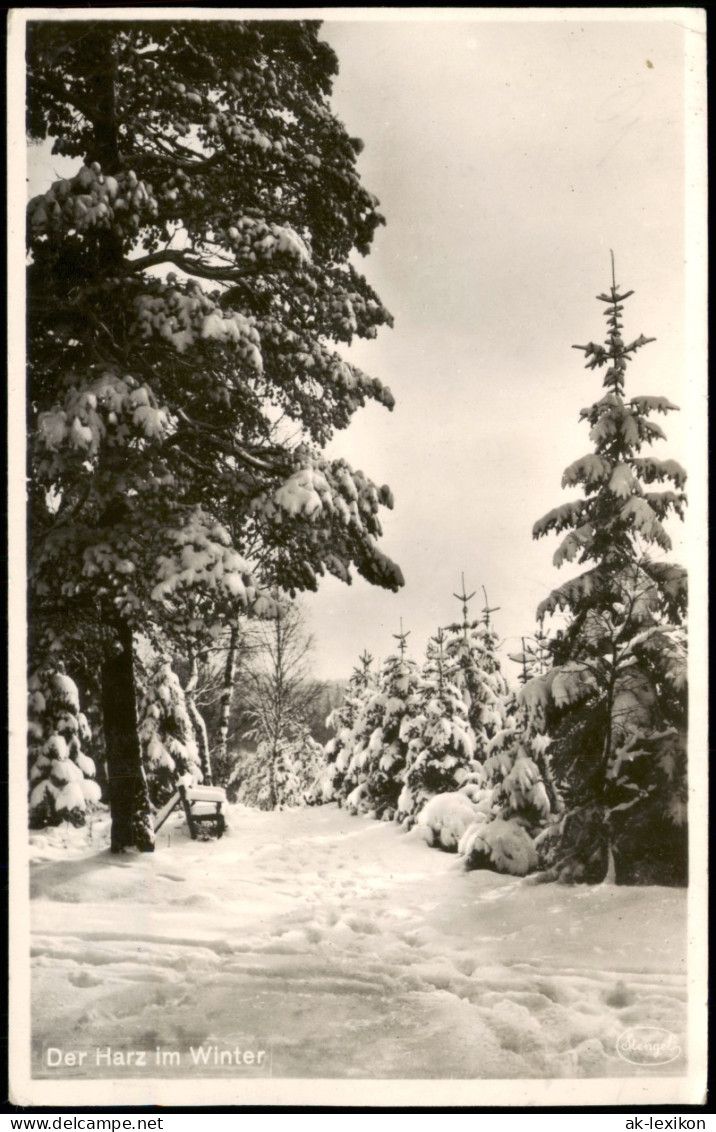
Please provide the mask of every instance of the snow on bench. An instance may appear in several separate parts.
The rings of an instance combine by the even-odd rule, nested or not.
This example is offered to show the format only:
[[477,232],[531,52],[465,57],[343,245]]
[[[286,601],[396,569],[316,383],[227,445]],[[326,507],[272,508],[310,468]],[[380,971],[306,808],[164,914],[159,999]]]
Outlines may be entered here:
[[179,780],[178,789],[156,816],[154,824],[154,832],[158,831],[173,811],[180,806],[183,807],[191,838],[196,841],[201,827],[208,827],[218,839],[226,830],[226,822],[223,807],[227,800],[225,791],[220,787],[196,785],[190,782]]

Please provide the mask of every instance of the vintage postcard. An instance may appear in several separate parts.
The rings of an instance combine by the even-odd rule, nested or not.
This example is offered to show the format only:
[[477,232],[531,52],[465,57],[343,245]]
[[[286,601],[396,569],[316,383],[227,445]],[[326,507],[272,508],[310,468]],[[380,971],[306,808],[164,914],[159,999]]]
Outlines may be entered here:
[[254,1105],[486,1107],[704,1104],[706,1058],[706,209],[705,12],[694,8],[213,9],[208,8],[18,8],[9,13],[10,489],[11,1099],[17,1106]]

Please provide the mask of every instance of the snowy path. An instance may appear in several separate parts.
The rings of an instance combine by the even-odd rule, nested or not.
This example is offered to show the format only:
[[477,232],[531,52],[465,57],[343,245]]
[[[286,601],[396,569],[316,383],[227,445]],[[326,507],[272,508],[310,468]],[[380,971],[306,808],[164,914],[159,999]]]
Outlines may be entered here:
[[[123,1067],[120,1075],[176,1075],[177,1066],[154,1067],[155,1050],[180,1051],[184,1073],[191,1049],[267,1051],[261,1065],[242,1066],[240,1072],[278,1077],[483,1078],[605,1077],[655,1073],[623,1061],[614,1044],[632,1026],[658,1026],[676,1035],[683,1049],[686,1014],[684,963],[685,893],[681,890],[538,886],[488,873],[463,873],[456,857],[436,851],[392,825],[351,817],[334,808],[263,814],[237,807],[231,812],[231,834],[219,842],[191,843],[181,822],[163,827],[154,856],[114,858],[95,844],[58,851],[49,838],[33,839],[33,1054],[35,1075],[51,1077],[59,1071],[47,1063],[47,1050],[150,1050],[147,1066]],[[62,1075],[117,1076],[91,1054],[80,1068],[60,1068]],[[209,1076],[236,1075],[236,1066],[207,1065],[191,1071]],[[683,1058],[659,1068],[660,1075],[685,1072]]]

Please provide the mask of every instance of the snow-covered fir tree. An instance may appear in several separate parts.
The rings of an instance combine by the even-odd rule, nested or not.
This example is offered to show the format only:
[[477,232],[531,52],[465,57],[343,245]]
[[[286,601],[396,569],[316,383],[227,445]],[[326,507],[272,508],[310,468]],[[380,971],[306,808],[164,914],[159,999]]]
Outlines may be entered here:
[[31,829],[67,821],[75,825],[84,824],[88,810],[101,801],[101,790],[95,779],[95,763],[82,749],[90,741],[90,729],[84,714],[80,709],[79,693],[75,682],[60,669],[43,668],[32,675],[29,681],[29,775],[30,781],[29,818]]
[[404,785],[399,797],[396,818],[410,828],[427,802],[436,795],[457,790],[471,781],[480,785],[484,779],[480,766],[475,760],[475,736],[468,719],[468,708],[454,677],[460,671],[457,660],[452,660],[446,652],[446,635],[441,628],[428,644],[427,655],[414,695],[410,712],[404,715],[400,730],[400,739],[407,742],[407,754],[403,777]]
[[518,678],[521,686],[534,677],[542,675],[551,665],[550,637],[544,631],[541,623],[533,637],[521,637],[521,650],[516,653],[510,653],[508,658],[520,666]]
[[[470,619],[469,604],[475,593],[467,593],[463,574],[462,593],[453,595],[462,603],[462,621],[447,627],[445,649],[451,663],[452,677],[460,688],[475,741],[475,755],[481,771],[480,780],[464,790],[472,807],[472,820],[461,832],[456,844],[468,868],[486,868],[523,874],[537,862],[530,838],[549,808],[544,793],[543,776],[534,758],[529,740],[517,730],[516,700],[502,671],[498,654],[499,640],[491,618],[497,607],[491,607],[483,586],[485,603],[480,620]],[[449,818],[448,828],[458,830],[470,815],[470,809],[463,798],[452,800],[446,796],[428,823],[435,842],[451,849],[454,836],[446,846],[443,806]]]
[[534,838],[544,826],[553,807],[560,805],[547,765],[546,751],[549,741],[545,734],[532,725],[519,693],[508,693],[505,699],[505,717],[502,728],[489,739],[483,769],[486,783],[475,820],[459,840],[458,848],[467,869],[488,869],[523,876],[537,867],[537,859]]
[[445,653],[452,663],[454,674],[452,678],[460,690],[467,708],[467,717],[475,737],[475,756],[480,763],[486,759],[490,740],[505,724],[505,701],[510,689],[502,671],[497,651],[499,639],[492,625],[490,615],[495,609],[490,609],[485,593],[485,607],[479,621],[469,617],[469,603],[475,593],[467,594],[463,576],[463,593],[454,595],[462,604],[462,621],[447,626],[445,630]]
[[598,299],[606,305],[607,333],[605,344],[580,346],[590,369],[605,367],[604,396],[580,414],[589,425],[594,449],[565,469],[562,486],[581,486],[584,497],[557,507],[535,525],[534,537],[567,532],[554,558],[555,565],[576,561],[590,567],[554,591],[539,607],[538,619],[560,612],[566,615],[566,626],[552,644],[550,670],[526,683],[520,694],[534,720],[541,713],[551,738],[549,759],[567,808],[557,824],[539,840],[543,863],[561,880],[600,881],[606,876],[629,882],[683,883],[686,876],[686,675],[685,652],[686,572],[661,556],[672,545],[663,522],[671,514],[683,516],[685,471],[676,461],[641,454],[643,448],[665,437],[651,415],[676,409],[664,396],[627,396],[624,389],[627,363],[650,340],[641,335],[627,344],[622,335],[622,305],[633,292],[620,292],[613,275],[612,286]]
[[404,719],[413,711],[415,694],[419,683],[419,670],[417,664],[406,656],[408,632],[403,632],[401,623],[401,632],[394,635],[399,643],[398,653],[390,655],[382,665],[375,687],[367,689],[346,745],[349,754],[341,789],[344,805],[352,811],[371,814],[380,819],[390,819],[395,816],[404,779],[408,750],[408,740],[402,734]]
[[505,725],[490,741],[487,758],[484,765],[486,777],[492,789],[492,804],[494,815],[505,820],[516,819],[534,834],[543,826],[550,814],[560,806],[558,794],[550,771],[548,757],[549,737],[545,732],[543,717],[537,720],[531,715],[522,699],[523,695],[519,692],[511,698]]
[[[534,835],[543,827],[551,814],[561,810],[561,803],[550,767],[548,752],[550,740],[546,730],[544,712],[529,710],[520,689],[506,693],[503,703],[505,712],[503,726],[489,739],[485,764],[486,777],[492,788],[492,815],[506,822],[516,821]],[[540,626],[534,638],[522,640],[522,651],[509,657],[522,667],[518,678],[523,688],[531,679],[547,670],[551,661],[548,638]]]
[[365,649],[350,677],[341,702],[328,716],[326,723],[335,733],[324,748],[326,765],[322,778],[322,796],[325,801],[333,799],[341,800],[343,782],[350,757],[352,736],[352,731],[366,695],[375,685],[375,675],[371,669],[374,659]]
[[151,798],[155,805],[162,806],[176,789],[178,779],[189,774],[194,782],[202,782],[203,775],[197,738],[180,680],[168,661],[160,659],[150,664],[144,674],[143,686],[139,701],[139,733]]

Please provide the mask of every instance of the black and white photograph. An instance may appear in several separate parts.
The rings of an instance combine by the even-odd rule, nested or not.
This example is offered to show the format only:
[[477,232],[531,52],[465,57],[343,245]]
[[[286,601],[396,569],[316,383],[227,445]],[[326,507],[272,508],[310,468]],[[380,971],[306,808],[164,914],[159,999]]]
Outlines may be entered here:
[[215,9],[141,7],[11,9],[8,24],[11,962],[10,1097],[16,1106],[166,1105],[703,1105],[706,1085],[707,671],[705,12],[698,8]]

